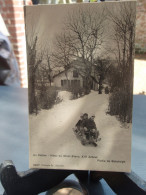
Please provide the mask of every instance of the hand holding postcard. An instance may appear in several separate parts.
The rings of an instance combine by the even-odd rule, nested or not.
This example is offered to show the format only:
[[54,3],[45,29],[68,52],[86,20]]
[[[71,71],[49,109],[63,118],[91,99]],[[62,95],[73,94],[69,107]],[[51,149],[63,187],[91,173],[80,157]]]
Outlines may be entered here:
[[77,4],[53,5],[25,6],[28,66],[29,96],[29,110],[30,128],[29,132],[30,140],[30,168],[59,169],[90,170],[107,171],[130,172],[131,168],[131,144],[132,110],[133,86],[133,65],[134,47],[135,27],[136,5],[136,1],[116,2],[93,3]]

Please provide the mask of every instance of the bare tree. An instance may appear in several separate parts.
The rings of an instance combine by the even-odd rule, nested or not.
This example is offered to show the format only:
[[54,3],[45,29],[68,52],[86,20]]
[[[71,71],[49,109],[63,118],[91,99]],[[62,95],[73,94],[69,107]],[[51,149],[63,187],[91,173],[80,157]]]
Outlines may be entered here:
[[41,49],[38,49],[38,44],[39,40],[38,39],[38,35],[36,31],[34,30],[36,30],[32,25],[32,29],[28,29],[33,31],[29,32],[29,36],[30,37],[26,36],[27,48],[27,57],[28,69],[29,75],[28,73],[29,91],[29,111],[32,115],[32,113],[36,113],[37,115],[38,111],[37,94],[37,85],[36,87],[37,81],[37,74],[38,68],[42,61],[44,54],[43,46]]
[[[113,97],[111,97],[110,106],[110,110],[112,114],[118,114],[121,118],[124,121],[131,122],[132,116],[131,117],[132,109],[133,85],[133,61],[134,49],[135,27],[135,20],[136,16],[134,4],[131,4],[131,2],[125,2],[120,5],[119,6],[118,10],[114,11],[110,11],[108,10],[109,15],[109,19],[112,23],[113,29],[113,38],[115,50],[114,54],[115,53],[118,66],[116,70],[115,75],[118,80],[116,81],[113,79],[111,84],[113,88]],[[119,103],[118,99],[120,99],[121,103]],[[117,102],[116,100],[115,98],[117,98]]]
[[97,12],[96,8],[93,12],[90,8],[82,10],[80,8],[76,10],[69,13],[68,14],[67,18],[64,23],[64,32],[60,35],[56,35],[56,40],[54,52],[54,58],[57,64],[62,67],[65,69],[63,70],[68,70],[68,68],[72,67],[74,63],[72,62],[79,60],[79,65],[82,65],[83,67],[79,67],[80,74],[84,76],[86,79],[86,87],[88,88],[90,84],[92,67],[94,63],[95,58],[97,58],[98,54],[98,50],[100,50],[102,46],[103,40],[103,36],[105,16],[104,9],[100,9],[102,10]]
[[61,69],[65,70],[65,74],[67,78],[67,70],[71,67],[72,59],[73,61],[72,54],[70,46],[70,39],[65,33],[65,32],[61,34],[56,36],[56,41],[54,43],[54,52],[52,52],[52,61],[54,65],[53,66],[54,69],[59,68],[57,69],[63,70]]
[[51,61],[51,54],[49,50],[50,49],[46,49],[44,56],[44,63],[42,63],[42,66],[40,68],[42,73],[46,74],[45,75],[44,77],[48,77],[47,78],[48,81],[50,86],[51,86],[53,74],[53,67],[50,65],[52,64]]
[[[94,64],[94,68],[96,72],[96,73],[98,76],[98,80],[95,80],[96,84],[97,82],[99,86],[98,90],[99,94],[102,94],[103,85],[103,81],[108,77],[108,74],[110,74],[111,62],[111,60],[107,58],[108,59],[97,58],[99,59],[95,60]],[[92,78],[92,75],[91,76]]]
[[[116,46],[116,50],[115,55],[116,53],[117,59],[116,57],[119,67],[117,67],[122,69],[121,73],[130,74],[130,77],[132,80],[133,76],[133,61],[134,49],[135,29],[135,20],[136,18],[135,9],[130,2],[125,2],[125,3],[120,5],[119,8],[119,13],[117,10],[117,13],[111,12],[109,10],[109,17],[113,24],[113,41],[114,41]],[[130,79],[126,77],[125,79]]]

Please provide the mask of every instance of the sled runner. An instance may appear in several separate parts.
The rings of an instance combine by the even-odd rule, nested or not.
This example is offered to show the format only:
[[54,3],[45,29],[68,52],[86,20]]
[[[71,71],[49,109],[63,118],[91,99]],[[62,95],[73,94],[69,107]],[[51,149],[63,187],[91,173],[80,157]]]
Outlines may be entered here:
[[[96,134],[96,136],[92,131],[92,133],[88,131],[84,132],[82,132],[78,129],[77,128],[73,128],[73,130],[78,140],[80,140],[81,144],[84,145],[94,145],[92,146],[97,147],[97,143],[95,143],[101,140],[101,138],[98,138],[98,135],[100,134]],[[88,138],[91,138],[92,136],[92,140]]]

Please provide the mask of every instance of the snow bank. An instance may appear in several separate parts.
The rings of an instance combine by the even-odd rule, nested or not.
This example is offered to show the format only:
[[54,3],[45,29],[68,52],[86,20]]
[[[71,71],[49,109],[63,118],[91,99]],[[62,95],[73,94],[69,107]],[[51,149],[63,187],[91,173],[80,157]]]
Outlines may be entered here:
[[58,98],[62,101],[71,100],[72,98],[72,93],[67,91],[59,91],[58,94],[57,98]]

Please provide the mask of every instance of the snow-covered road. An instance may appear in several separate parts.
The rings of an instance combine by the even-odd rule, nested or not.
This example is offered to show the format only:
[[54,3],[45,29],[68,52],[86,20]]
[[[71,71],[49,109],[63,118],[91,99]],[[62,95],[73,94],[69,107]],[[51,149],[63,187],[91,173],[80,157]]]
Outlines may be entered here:
[[[108,106],[108,100],[109,96],[105,94],[99,95],[97,92],[93,91],[90,94],[78,99],[74,100],[70,100],[66,99],[60,103],[55,105],[52,109],[48,110],[43,110],[36,116],[30,116],[30,151],[34,154],[44,154],[48,155],[52,154],[63,155],[89,155],[98,156],[99,161],[100,159],[125,161],[125,163],[106,163],[104,164],[96,161],[92,163],[91,169],[95,169],[108,170],[108,165],[111,169],[115,169],[125,171],[130,167],[130,151],[131,143],[130,139],[131,133],[131,125],[123,127],[119,121],[117,120],[115,116],[111,116],[106,113]],[[88,113],[89,116],[95,113],[95,121],[98,129],[100,133],[101,140],[96,148],[92,146],[83,146],[79,141],[74,134],[72,129],[80,118],[81,113]],[[66,168],[79,169],[77,168],[84,169],[89,168],[89,159],[81,159],[79,160],[67,158],[66,161]],[[41,163],[48,162],[48,158],[42,158],[38,160],[36,156],[32,159],[32,155],[30,155],[31,159],[34,163]],[[60,164],[64,163],[62,158],[50,158],[52,164],[56,163],[56,159]]]

